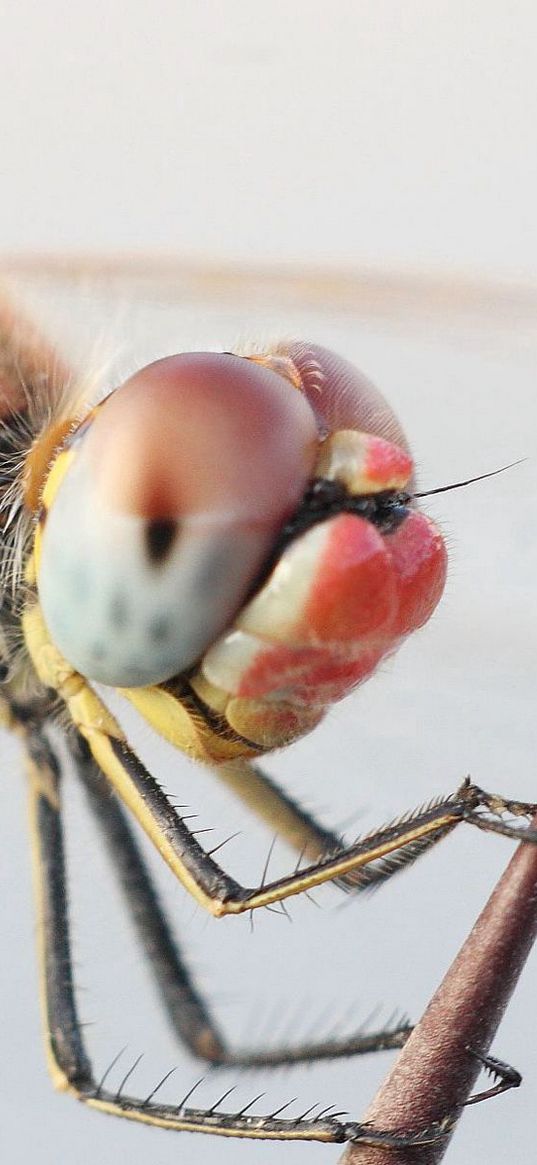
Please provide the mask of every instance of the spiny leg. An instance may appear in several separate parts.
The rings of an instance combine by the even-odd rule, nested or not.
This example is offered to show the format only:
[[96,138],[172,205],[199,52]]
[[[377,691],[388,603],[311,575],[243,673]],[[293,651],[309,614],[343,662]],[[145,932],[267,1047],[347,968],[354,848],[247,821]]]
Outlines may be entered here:
[[[95,758],[121,797],[129,806],[174,872],[200,902],[216,916],[243,912],[272,904],[331,880],[339,880],[355,870],[365,873],[362,884],[377,884],[390,877],[404,864],[414,860],[427,848],[464,820],[487,829],[487,821],[475,812],[482,805],[491,812],[510,811],[529,816],[535,814],[537,807],[504,800],[486,793],[466,780],[457,792],[377,831],[362,839],[286,876],[253,888],[244,888],[223,871],[210,855],[204,851],[173,808],[160,787],[126,743],[125,738],[94,730],[86,731],[81,727]],[[495,832],[537,844],[537,832],[528,828],[519,829],[499,820],[494,824]]]
[[83,738],[78,736],[70,741],[70,754],[87,796],[88,802],[104,841],[127,906],[147,959],[148,965],[157,983],[159,998],[165,1009],[167,1017],[181,1042],[196,1056],[218,1063],[225,1055],[224,1039],[206,1003],[198,992],[165,916],[158,893],[124,811],[113,790],[97,767]]
[[[241,913],[278,902],[331,880],[340,880],[355,871],[369,866],[365,879],[377,884],[395,873],[401,862],[413,861],[428,845],[429,839],[436,841],[462,820],[484,827],[476,810],[483,805],[497,816],[515,804],[517,813],[535,814],[537,807],[492,797],[466,781],[456,793],[386,827],[303,868],[297,867],[293,874],[250,888],[244,887],[223,871],[211,855],[204,851],[154,779],[130,747],[119,724],[83,677],[75,671],[52,644],[38,602],[26,609],[22,618],[25,640],[39,676],[44,683],[55,689],[65,702],[73,722],[88,744],[96,762],[146,832],[174,873],[198,902],[216,916]],[[528,841],[537,842],[537,832],[527,829],[518,831],[498,819],[495,830]]]
[[[216,1105],[206,1111],[186,1106],[189,1095],[177,1106],[154,1103],[154,1097],[159,1086],[143,1099],[124,1095],[121,1088],[115,1093],[106,1090],[94,1077],[84,1044],[75,998],[67,912],[65,867],[61,816],[59,767],[48,743],[38,732],[25,732],[34,840],[35,875],[40,957],[43,980],[44,1015],[50,1071],[55,1084],[91,1107],[109,1114],[167,1129],[257,1139],[302,1140],[335,1143],[345,1142],[379,1144],[393,1147],[418,1146],[442,1139],[460,1114],[451,1114],[427,1129],[409,1133],[385,1132],[357,1122],[341,1122],[336,1116],[302,1117],[284,1120],[275,1113],[263,1117],[246,1115],[251,1103],[237,1113],[221,1113]],[[502,1071],[504,1066],[495,1060],[491,1066],[503,1079],[496,1092],[519,1082],[512,1070]]]
[[66,882],[60,799],[60,775],[57,762],[47,742],[35,733],[26,738],[34,839],[35,869],[45,1021],[49,1065],[55,1086],[71,1093],[89,1106],[110,1114],[169,1129],[262,1139],[305,1140],[340,1143],[355,1135],[360,1126],[328,1117],[317,1119],[278,1119],[276,1114],[263,1117],[246,1115],[246,1109],[239,1113],[223,1113],[214,1108],[207,1110],[190,1108],[183,1102],[177,1106],[155,1104],[152,1097],[136,1098],[107,1091],[95,1080],[85,1048],[75,998],[67,913]]
[[[241,799],[247,808],[263,820],[277,838],[282,838],[300,853],[299,865],[305,859],[315,862],[341,851],[346,845],[340,834],[326,828],[317,818],[251,759],[249,741],[229,738],[229,724],[212,722],[212,713],[202,698],[203,694],[178,678],[174,683],[150,688],[122,689],[121,693],[160,736],[211,768],[212,773]],[[392,857],[362,870],[353,870],[337,880],[341,888],[352,890],[363,889],[379,883],[412,863],[439,840],[444,831],[439,831],[401,849]],[[219,726],[224,734],[219,736]]]
[[[251,759],[249,741],[229,738],[229,724],[222,722],[223,737],[219,735],[218,721],[212,722],[213,714],[203,699],[203,692],[178,678],[174,683],[142,689],[122,689],[122,694],[161,737],[211,768],[212,773],[241,799],[247,808],[263,820],[277,838],[282,838],[300,853],[299,865],[305,859],[315,862],[341,851],[346,845],[340,834],[326,828],[317,818]],[[353,870],[336,880],[341,888],[355,891],[376,885],[410,865],[444,835],[442,829],[400,849],[390,857],[361,870]],[[201,728],[201,740],[197,735]]]
[[[248,742],[242,741],[243,751],[238,753],[239,738],[232,742],[226,735],[230,728],[223,723],[223,737],[218,737],[218,724],[207,721],[208,710],[199,692],[193,693],[192,685],[178,680],[174,683],[145,689],[122,689],[122,694],[157,733],[177,748],[182,749],[210,767],[214,775],[242,800],[244,804],[267,824],[275,836],[283,839],[298,851],[301,863],[305,858],[314,862],[340,851],[346,845],[340,834],[328,829],[295,798],[286,791],[256,763],[244,756],[244,746],[249,747]],[[440,831],[402,849],[391,859],[361,871],[352,871],[337,880],[341,888],[355,890],[369,887],[405,868],[440,839]],[[216,759],[223,740],[225,745],[221,759]],[[201,741],[196,735],[201,727]]]
[[25,733],[26,759],[30,790],[30,806],[34,867],[34,889],[36,900],[38,953],[48,1066],[55,1087],[77,1095],[92,1087],[92,1070],[84,1045],[74,990],[73,969],[67,918],[67,901],[60,799],[60,774],[58,762],[43,737]]
[[81,679],[75,707],[73,698],[69,700],[70,710],[75,712],[79,730],[86,740],[96,761],[120,796],[153,841],[173,871],[198,901],[216,915],[239,913],[270,904],[333,879],[385,856],[402,847],[419,843],[423,837],[450,829],[462,816],[467,806],[467,796],[456,795],[402,823],[397,823],[354,845],[333,854],[288,876],[252,889],[243,887],[223,871],[210,855],[204,851],[154,779],[128,745],[120,728],[89,687]]
[[[435,841],[483,804],[498,813],[499,798],[492,798],[466,781],[456,793],[380,830],[359,841],[289,875],[253,888],[245,888],[224,872],[211,855],[205,852],[155,780],[129,746],[120,726],[82,677],[72,672],[68,679],[73,688],[66,701],[74,721],[87,742],[98,765],[149,836],[174,873],[201,905],[216,916],[241,913],[274,903],[373,864],[372,882],[392,875],[397,867],[388,862],[384,873],[378,861],[398,852],[416,854],[425,840],[433,836]],[[498,831],[537,843],[537,832],[527,829],[518,831],[498,820]],[[533,815],[535,808],[527,805],[524,810]],[[512,803],[500,802],[507,809]]]
[[412,821],[412,826],[390,827],[380,839],[380,846],[367,841],[347,850],[339,850],[304,870],[297,870],[292,876],[252,889],[244,888],[221,869],[212,856],[204,851],[154,779],[130,747],[119,724],[83,677],[74,671],[50,642],[39,607],[36,603],[24,613],[23,622],[27,642],[41,679],[50,686],[55,688],[65,701],[73,722],[89,746],[95,760],[127,807],[131,810],[173,872],[198,902],[215,915],[239,913],[275,902],[329,880],[344,876],[351,870],[383,857],[404,845],[412,844],[444,827],[449,829],[460,814],[460,807],[453,812],[452,801],[446,802],[447,814],[429,812]]
[[97,768],[84,741],[79,737],[70,747],[77,772],[89,797],[89,803],[103,835],[130,912],[147,956],[150,969],[157,981],[160,997],[177,1035],[193,1054],[218,1066],[244,1068],[274,1067],[362,1054],[401,1047],[410,1034],[411,1026],[408,1022],[393,1023],[378,1031],[359,1031],[344,1039],[328,1038],[324,1040],[274,1048],[235,1050],[228,1048],[206,1003],[198,992],[171,930],[151,877],[125,814],[105,778]]
[[[244,804],[264,821],[278,838],[282,838],[299,852],[301,861],[306,858],[316,861],[341,851],[346,846],[343,837],[322,825],[315,816],[285,790],[256,763],[244,758],[237,758],[231,761],[213,765],[211,770]],[[390,857],[361,870],[353,870],[337,879],[337,884],[343,889],[354,892],[373,887],[406,868],[444,836],[445,829],[400,849]]]
[[[66,701],[74,721],[87,742],[98,765],[149,836],[174,873],[201,905],[216,916],[241,913],[278,902],[331,880],[338,880],[356,870],[371,867],[370,881],[375,884],[390,877],[398,868],[398,853],[403,861],[419,856],[429,839],[436,841],[462,821],[469,819],[471,823],[486,829],[486,820],[475,812],[481,806],[496,814],[507,811],[534,816],[537,807],[503,799],[486,793],[466,780],[457,792],[371,834],[367,837],[291,874],[253,888],[245,888],[224,872],[211,855],[204,851],[154,779],[128,744],[121,727],[82,677],[72,672],[69,679],[73,689]],[[530,829],[519,830],[498,819],[494,828],[507,836],[537,843],[537,832]]]
[[91,1107],[115,1115],[164,1128],[254,1138],[342,1142],[348,1139],[346,1125],[334,1118],[314,1119],[280,1119],[276,1116],[254,1117],[242,1113],[223,1113],[216,1109],[204,1110],[187,1107],[185,1101],[177,1106],[155,1104],[152,1097],[136,1098],[106,1091],[95,1079],[85,1048],[76,1004],[67,912],[65,864],[61,816],[59,767],[47,741],[35,732],[26,735],[27,760],[32,815],[40,960],[43,979],[44,1016],[49,1067],[55,1085],[62,1090],[67,1091]]

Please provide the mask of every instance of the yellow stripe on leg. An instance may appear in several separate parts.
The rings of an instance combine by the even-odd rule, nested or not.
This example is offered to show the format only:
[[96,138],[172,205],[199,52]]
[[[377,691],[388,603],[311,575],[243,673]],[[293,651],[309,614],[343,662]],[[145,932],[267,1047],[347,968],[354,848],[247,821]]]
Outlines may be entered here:
[[127,739],[119,724],[83,677],[77,673],[50,641],[39,603],[35,604],[24,612],[22,620],[26,643],[40,679],[49,687],[53,688],[64,700],[74,724],[87,742],[94,758],[124,803],[132,812],[174,874],[198,902],[213,913],[221,908],[199,886],[176,852],[157,822],[113,748],[113,741],[128,749]]

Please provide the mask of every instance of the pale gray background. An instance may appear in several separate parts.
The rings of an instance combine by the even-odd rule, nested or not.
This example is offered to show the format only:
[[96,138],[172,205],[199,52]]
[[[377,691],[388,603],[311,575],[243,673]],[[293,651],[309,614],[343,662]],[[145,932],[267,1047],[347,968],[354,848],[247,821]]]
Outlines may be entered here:
[[[0,245],[4,250],[167,251],[201,261],[283,262],[291,275],[305,263],[464,275],[528,284],[525,294],[440,299],[417,293],[395,298],[337,293],[318,282],[297,287],[255,280],[247,291],[210,293],[170,275],[164,288],[123,282],[16,280],[32,307],[82,363],[105,368],[106,384],[145,360],[183,347],[222,346],[284,333],[312,336],[354,358],[393,400],[411,437],[424,486],[435,486],[527,455],[529,461],[505,475],[431,503],[449,538],[452,566],[445,600],[432,624],[362,691],[336,708],[318,733],[270,762],[270,768],[336,825],[357,808],[362,829],[453,785],[468,771],[484,785],[535,798],[535,365],[535,298],[530,289],[537,271],[534,76],[537,21],[531,4],[368,3],[354,4],[94,4],[85,11],[66,4],[4,4],[0,73]],[[363,1019],[377,1003],[418,1015],[485,900],[510,851],[510,844],[465,830],[388,890],[352,904],[330,889],[317,894],[321,912],[306,901],[292,903],[293,926],[265,912],[250,935],[247,919],[213,923],[159,870],[163,891],[226,1029],[252,1040]],[[50,1092],[39,1037],[23,786],[17,752],[6,743],[0,855],[2,884],[0,1138],[8,1161],[133,1163],[337,1161],[338,1148],[252,1144],[180,1137],[100,1118]],[[146,1051],[136,1082],[147,1090],[173,1062],[181,1065],[166,1097],[179,1097],[200,1071],[172,1046],[77,796],[69,798],[75,951],[82,985],[81,1004],[97,1065],[105,1065],[125,1042],[132,1057]],[[497,1050],[526,1072],[525,1090],[469,1113],[450,1151],[452,1165],[528,1161],[537,1089],[533,961],[497,1041]],[[252,881],[262,869],[270,838],[208,779],[138,728],[133,734],[154,766],[220,837],[243,828],[225,856],[232,872]],[[266,1089],[268,1107],[297,1095],[303,1108],[317,1098],[360,1114],[388,1066],[386,1058],[239,1081],[239,1100]],[[212,1101],[232,1080],[210,1080],[199,1096]],[[274,870],[291,860],[283,846],[274,854]]]
[[537,18],[532,0],[405,0],[249,0],[94,0],[86,5],[59,1],[2,0],[0,58],[0,165],[2,200],[0,246],[4,249],[172,249],[185,255],[248,261],[267,259],[379,264],[392,268],[426,266],[533,277],[537,266],[537,239],[534,227],[537,163],[535,153],[535,49]]

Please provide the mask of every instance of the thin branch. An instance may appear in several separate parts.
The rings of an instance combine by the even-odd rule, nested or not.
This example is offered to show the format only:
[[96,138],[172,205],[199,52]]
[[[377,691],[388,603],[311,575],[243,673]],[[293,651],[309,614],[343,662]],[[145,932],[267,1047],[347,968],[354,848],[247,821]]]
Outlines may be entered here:
[[[456,958],[364,1117],[378,1129],[409,1132],[427,1128],[464,1104],[473,1088],[480,1071],[480,1062],[467,1049],[483,1056],[487,1053],[537,934],[537,845],[521,844]],[[433,1165],[442,1160],[449,1144],[451,1133],[440,1142],[418,1149],[390,1149],[356,1144],[347,1148],[340,1160],[340,1165]],[[531,824],[537,828],[537,816]]]

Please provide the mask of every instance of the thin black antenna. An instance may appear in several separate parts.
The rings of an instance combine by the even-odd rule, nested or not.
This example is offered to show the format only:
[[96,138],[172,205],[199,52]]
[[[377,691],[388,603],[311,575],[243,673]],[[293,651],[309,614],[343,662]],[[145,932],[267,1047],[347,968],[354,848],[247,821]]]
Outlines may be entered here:
[[470,484],[472,484],[497,475],[523,463],[528,458],[521,458],[498,469],[461,481],[456,482],[448,485],[421,492],[417,492],[411,495],[414,498],[422,498],[461,488]]

